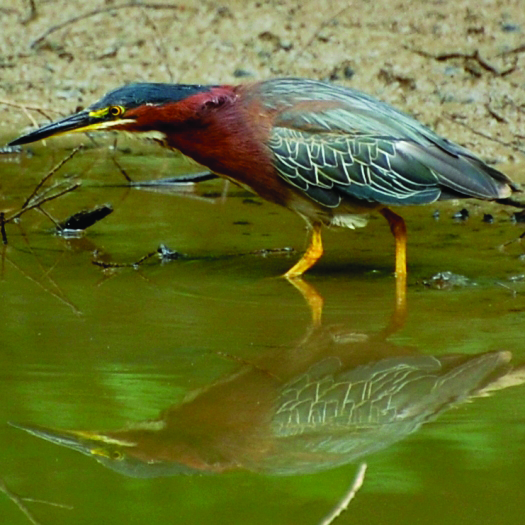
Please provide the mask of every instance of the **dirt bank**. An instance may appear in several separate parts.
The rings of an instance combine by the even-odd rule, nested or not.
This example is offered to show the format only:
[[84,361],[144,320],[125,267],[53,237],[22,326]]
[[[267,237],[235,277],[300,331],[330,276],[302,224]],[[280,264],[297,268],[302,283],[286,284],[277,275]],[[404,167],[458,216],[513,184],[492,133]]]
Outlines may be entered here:
[[299,76],[336,81],[366,91],[409,112],[444,135],[477,151],[491,162],[525,159],[525,12],[523,0],[451,1],[423,1],[355,0],[351,2],[310,0],[193,2],[148,2],[57,0],[35,1],[36,11],[32,13],[29,1],[5,0],[0,8],[0,135],[7,138],[16,135],[26,126],[65,114],[90,103],[111,88],[132,80],[195,83],[237,83],[277,76]]

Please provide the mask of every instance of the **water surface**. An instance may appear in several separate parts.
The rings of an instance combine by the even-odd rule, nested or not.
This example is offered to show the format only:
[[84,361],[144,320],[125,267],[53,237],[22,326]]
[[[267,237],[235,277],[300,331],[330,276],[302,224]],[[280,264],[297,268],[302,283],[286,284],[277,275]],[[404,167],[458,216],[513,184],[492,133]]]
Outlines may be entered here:
[[[389,329],[394,310],[393,241],[383,218],[373,218],[364,230],[325,233],[326,255],[305,279],[324,300],[322,326],[312,327],[311,312],[301,293],[279,276],[293,264],[304,247],[304,226],[298,217],[222,181],[210,181],[184,193],[129,189],[111,159],[115,151],[103,147],[86,149],[54,176],[83,180],[81,189],[43,206],[59,221],[82,209],[109,202],[115,211],[76,240],[56,236],[49,218],[33,210],[17,224],[7,224],[8,243],[1,255],[0,442],[3,451],[0,475],[10,489],[20,495],[72,506],[69,510],[28,501],[26,505],[40,523],[318,523],[345,493],[361,460],[369,464],[364,485],[339,523],[491,524],[521,522],[525,449],[524,358],[524,248],[517,242],[501,247],[521,234],[524,228],[510,220],[514,210],[474,203],[451,203],[401,210],[409,229],[408,317],[403,327]],[[400,403],[392,393],[391,406],[410,423],[398,427],[369,410],[358,425],[348,410],[348,427],[324,414],[308,435],[303,424],[288,425],[276,414],[298,383],[308,376],[314,389],[330,380],[369,384],[365,369],[398,370],[397,385],[410,383],[403,374],[409,367],[417,385]],[[47,148],[35,146],[33,155],[0,157],[1,207],[8,215],[20,205],[45,173],[68,152],[65,139]],[[157,149],[117,151],[117,158],[128,174],[140,181],[199,169]],[[84,448],[91,457],[10,426],[8,422],[44,429],[106,431],[106,442]],[[110,431],[123,431],[112,439],[131,442],[136,425],[151,432],[149,456],[141,449],[142,459],[111,455]],[[101,269],[92,259],[131,264],[162,244],[189,257],[163,264],[154,256],[138,267]],[[441,291],[425,284],[434,274],[449,270],[466,278],[465,285]],[[457,376],[453,389],[430,401],[443,385],[419,386],[440,375],[429,363],[452,370],[447,377]],[[27,519],[5,495],[0,496],[0,512],[6,524],[28,523]],[[465,206],[471,212],[468,221],[454,221],[451,216]],[[359,453],[341,453],[350,450],[367,434]],[[482,222],[485,213],[493,214],[493,224]],[[520,168],[508,173],[520,180]],[[168,420],[171,434],[161,434]]]

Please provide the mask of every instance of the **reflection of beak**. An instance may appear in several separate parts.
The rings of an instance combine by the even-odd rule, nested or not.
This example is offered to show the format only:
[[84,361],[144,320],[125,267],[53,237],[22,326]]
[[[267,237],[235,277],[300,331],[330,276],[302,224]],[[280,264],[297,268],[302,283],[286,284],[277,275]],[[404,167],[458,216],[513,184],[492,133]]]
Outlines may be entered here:
[[101,446],[100,438],[97,439],[97,434],[93,432],[83,431],[76,431],[52,429],[35,425],[28,425],[9,422],[10,425],[16,428],[21,429],[33,435],[55,444],[63,446],[77,451],[89,456],[92,456],[94,449]]
[[91,117],[88,111],[84,110],[71,116],[67,117],[56,122],[51,123],[18,138],[8,144],[8,146],[15,146],[30,143],[50,137],[70,132],[77,132],[88,131],[96,129],[104,122],[99,118]]

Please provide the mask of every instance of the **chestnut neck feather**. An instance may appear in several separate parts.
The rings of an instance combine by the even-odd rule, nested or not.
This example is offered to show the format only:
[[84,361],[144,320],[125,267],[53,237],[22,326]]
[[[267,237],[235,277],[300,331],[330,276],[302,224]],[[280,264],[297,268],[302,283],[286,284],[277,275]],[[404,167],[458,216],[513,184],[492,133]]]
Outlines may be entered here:
[[245,95],[250,86],[235,87],[229,86],[220,86],[191,96],[181,101],[157,107],[147,106],[149,124],[166,135],[166,146],[180,151],[219,175],[225,176],[251,189],[265,199],[286,206],[289,190],[288,185],[275,175],[272,153],[266,145],[272,124],[272,114],[251,97]]

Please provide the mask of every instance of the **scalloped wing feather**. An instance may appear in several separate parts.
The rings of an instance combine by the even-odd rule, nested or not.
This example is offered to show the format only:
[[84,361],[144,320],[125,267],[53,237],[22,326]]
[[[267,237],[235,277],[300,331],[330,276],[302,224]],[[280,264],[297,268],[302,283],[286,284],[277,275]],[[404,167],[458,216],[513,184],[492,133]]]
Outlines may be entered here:
[[[277,172],[285,179],[322,204],[334,207],[340,202],[334,195],[342,197],[346,195],[387,205],[424,204],[444,198],[459,197],[474,197],[484,199],[500,199],[508,197],[517,188],[508,177],[488,165],[464,148],[441,137],[411,117],[386,104],[358,91],[320,82],[300,79],[277,79],[259,84],[259,93],[267,106],[277,109],[273,128],[268,144],[275,156]],[[279,98],[279,108],[273,101]]]

